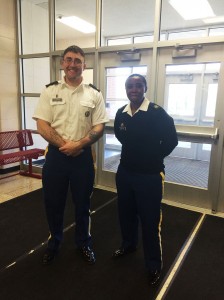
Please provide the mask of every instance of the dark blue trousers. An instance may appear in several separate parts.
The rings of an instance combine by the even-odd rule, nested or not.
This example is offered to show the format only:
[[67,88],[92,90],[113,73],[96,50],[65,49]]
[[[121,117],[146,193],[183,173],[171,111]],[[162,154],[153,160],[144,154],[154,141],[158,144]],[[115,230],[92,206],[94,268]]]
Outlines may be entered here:
[[44,198],[47,219],[50,232],[50,236],[48,242],[48,248],[56,251],[62,242],[63,234],[63,226],[64,212],[69,186],[70,188],[75,209],[74,210],[75,232],[75,243],[78,248],[85,246],[91,246],[90,223],[90,198],[93,190],[94,176],[94,168],[91,150],[91,148],[85,149],[83,153],[76,157],[67,156],[59,151],[56,147],[50,145],[46,156],[46,160],[43,169],[42,175]]
[[164,174],[142,174],[128,171],[119,165],[116,177],[116,181],[118,197],[118,209],[122,240],[122,247],[126,248],[129,247],[136,247],[138,243],[138,229],[139,219],[141,224],[144,255],[146,268],[150,271],[159,270],[162,268],[162,260],[161,237],[160,235],[162,215],[161,208],[161,203],[163,191]]

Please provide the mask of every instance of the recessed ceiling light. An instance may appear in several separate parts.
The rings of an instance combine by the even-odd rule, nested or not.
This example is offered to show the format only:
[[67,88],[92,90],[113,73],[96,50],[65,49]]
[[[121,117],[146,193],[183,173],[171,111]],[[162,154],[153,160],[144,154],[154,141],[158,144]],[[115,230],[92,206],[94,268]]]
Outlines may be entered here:
[[184,20],[203,19],[209,17],[214,17],[215,15],[210,5],[207,0],[169,0],[169,2],[178,13],[182,16]]
[[56,20],[72,28],[84,33],[92,33],[96,31],[96,30],[95,26],[84,20],[78,17],[74,16],[67,17],[59,16]]

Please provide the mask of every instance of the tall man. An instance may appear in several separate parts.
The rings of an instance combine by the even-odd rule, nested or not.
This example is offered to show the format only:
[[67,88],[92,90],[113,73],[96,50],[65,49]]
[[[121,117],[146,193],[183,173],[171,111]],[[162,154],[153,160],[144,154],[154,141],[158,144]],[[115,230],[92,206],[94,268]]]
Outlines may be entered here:
[[138,226],[139,220],[141,221],[143,245],[145,262],[146,267],[148,271],[150,284],[155,285],[159,280],[162,267],[162,259],[161,238],[160,234],[162,217],[161,206],[161,202],[163,193],[164,175],[164,158],[171,153],[178,143],[177,136],[173,120],[161,107],[149,101],[144,95],[147,90],[147,84],[145,78],[139,74],[132,74],[126,81],[125,85],[127,96],[131,103],[119,109],[116,114],[114,127],[115,135],[122,145],[121,158],[116,177],[116,181],[118,197],[118,209],[122,239],[122,244],[113,254],[114,259],[120,257],[136,250],[138,241]]
[[84,84],[82,74],[86,66],[85,61],[85,55],[82,49],[77,46],[69,46],[64,52],[62,56],[61,65],[64,71],[65,75],[61,81],[57,81],[47,85],[41,95],[33,117],[37,122],[37,127],[38,131],[41,135],[49,144],[45,162],[43,169],[43,188],[45,205],[50,234],[47,247],[42,260],[43,264],[49,264],[55,257],[58,252],[63,236],[63,220],[68,188],[70,187],[73,201],[75,208],[75,243],[77,247],[81,252],[84,259],[91,264],[95,263],[95,255],[92,248],[92,241],[89,228],[90,226],[90,197],[93,190],[94,176],[94,169],[93,160],[91,152],[91,145],[97,141],[103,134],[104,126],[108,120],[102,95],[93,85]]

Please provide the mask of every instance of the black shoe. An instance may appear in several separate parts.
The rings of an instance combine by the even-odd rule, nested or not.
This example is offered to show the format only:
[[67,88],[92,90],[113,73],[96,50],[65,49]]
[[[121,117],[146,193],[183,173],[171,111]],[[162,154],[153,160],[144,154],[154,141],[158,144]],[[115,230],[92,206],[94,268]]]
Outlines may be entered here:
[[46,250],[42,258],[42,264],[45,265],[49,265],[55,258],[57,254],[57,251],[49,249],[46,249]]
[[116,258],[121,257],[125,255],[133,252],[137,250],[137,249],[138,248],[134,247],[123,248],[122,247],[116,250],[115,251],[112,255],[113,258]]
[[80,251],[82,255],[82,256],[86,262],[87,261],[90,264],[94,264],[96,261],[95,255],[93,251],[89,246],[84,246],[86,247],[81,248]]
[[155,271],[149,272],[149,283],[151,286],[155,286],[159,283],[161,272],[162,271],[156,270]]

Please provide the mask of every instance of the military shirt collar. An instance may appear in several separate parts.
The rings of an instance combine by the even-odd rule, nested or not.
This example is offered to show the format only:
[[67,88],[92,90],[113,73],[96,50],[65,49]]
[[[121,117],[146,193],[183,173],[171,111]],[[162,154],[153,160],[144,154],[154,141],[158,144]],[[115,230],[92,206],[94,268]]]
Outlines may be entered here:
[[[135,112],[136,114],[139,110],[146,111],[147,111],[150,103],[150,101],[146,98],[145,97],[141,105],[137,111]],[[124,110],[122,111],[123,113],[128,112],[126,113],[130,115],[131,117],[132,115],[132,110],[131,112],[130,102],[129,104],[125,106]]]
[[75,90],[80,87],[83,86],[83,79],[82,82],[76,87],[74,87],[67,84],[65,80],[65,76],[63,76],[61,80],[59,81],[65,88],[65,86],[70,89]]

